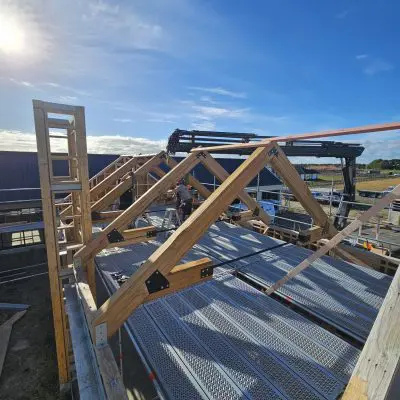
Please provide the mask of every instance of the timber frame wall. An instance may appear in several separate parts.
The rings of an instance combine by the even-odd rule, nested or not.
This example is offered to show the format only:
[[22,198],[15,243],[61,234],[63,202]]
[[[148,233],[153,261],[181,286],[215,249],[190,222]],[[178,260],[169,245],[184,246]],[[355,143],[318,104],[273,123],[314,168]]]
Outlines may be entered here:
[[[60,387],[65,387],[71,380],[71,366],[69,360],[70,338],[64,301],[63,284],[68,282],[74,274],[72,266],[72,256],[74,251],[89,241],[92,236],[92,226],[89,191],[88,165],[84,108],[51,103],[33,100],[33,106],[38,153],[43,215],[45,226],[45,234],[49,277]],[[126,394],[118,368],[109,346],[106,344],[101,347],[95,347],[95,353],[107,397],[111,399],[125,399]],[[75,271],[80,281],[76,284],[80,295],[84,300],[87,322],[90,327],[90,313],[96,310],[96,302],[95,269],[94,260],[89,260],[83,269]],[[65,225],[60,218],[60,208],[56,206],[55,195],[69,193],[67,197],[70,221]],[[57,160],[67,160],[70,173],[66,176],[54,176],[52,162]],[[64,156],[52,154],[51,145],[54,140],[61,140],[67,142],[68,154]],[[51,132],[50,129],[58,129],[57,133]],[[52,115],[59,115],[55,119]]]
[[[104,337],[111,337],[140,304],[206,279],[210,279],[212,274],[211,262],[208,258],[177,266],[179,261],[237,197],[249,206],[250,214],[246,218],[259,219],[268,226],[270,218],[244,190],[257,173],[267,164],[273,167],[318,225],[319,238],[333,238],[317,251],[318,255],[325,253],[342,240],[348,232],[338,232],[295,169],[278,145],[279,141],[324,137],[399,129],[400,124],[394,123],[310,134],[278,137],[260,142],[230,145],[234,147],[251,147],[255,150],[230,176],[209,153],[207,148],[196,148],[178,165],[161,152],[147,161],[132,174],[138,182],[143,182],[148,173],[160,171],[158,167],[161,163],[168,164],[172,170],[162,176],[147,191],[138,193],[136,201],[126,210],[118,214],[95,238],[80,235],[82,245],[73,257],[77,281],[104,383],[111,377],[109,366],[111,362],[113,378],[119,376],[114,359],[100,350],[105,347]],[[104,248],[127,245],[145,240],[151,240],[153,227],[126,230],[129,224],[144,213],[151,203],[173,186],[176,180],[188,174],[190,182],[206,199],[200,206],[98,310],[94,300],[95,288],[90,278],[93,274],[94,256]],[[398,269],[344,396],[349,399],[386,398],[398,371],[400,352],[400,336],[398,330],[400,318],[399,290],[400,284],[400,272]],[[46,203],[47,220],[54,220],[46,236],[54,235],[55,206],[51,196],[51,178],[46,178],[51,170],[48,146],[43,137],[51,126],[45,112],[74,115],[74,122],[69,121],[67,128],[84,138],[83,108],[34,102],[35,120],[39,151],[42,185],[42,196]],[[212,194],[190,175],[190,171],[200,162],[222,182]],[[83,162],[78,169],[83,179],[86,196],[87,220],[91,218],[87,169]],[[49,247],[55,260],[51,280],[59,282],[57,244],[54,249]],[[341,253],[354,263],[366,264],[355,255],[342,248]],[[161,277],[163,283],[154,290],[154,276]],[[111,398],[117,398],[113,390],[105,385],[107,395]],[[60,283],[57,292],[53,293],[60,300]],[[82,200],[76,210],[82,213]],[[372,397],[379,389],[381,397]],[[378,332],[382,343],[377,347]],[[85,161],[82,155],[78,159]],[[71,217],[75,219],[75,211]]]

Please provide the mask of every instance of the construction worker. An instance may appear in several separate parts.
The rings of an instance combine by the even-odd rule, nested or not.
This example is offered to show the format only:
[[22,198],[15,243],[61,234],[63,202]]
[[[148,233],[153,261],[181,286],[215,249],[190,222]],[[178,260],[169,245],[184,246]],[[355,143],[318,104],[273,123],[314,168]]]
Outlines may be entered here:
[[372,246],[369,242],[368,240],[363,243],[363,248],[369,251],[373,250],[372,249]]
[[191,195],[188,189],[185,184],[184,179],[178,181],[176,185],[175,191],[176,197],[176,207],[179,216],[182,222],[186,219],[186,217],[190,215],[192,211],[193,200]]

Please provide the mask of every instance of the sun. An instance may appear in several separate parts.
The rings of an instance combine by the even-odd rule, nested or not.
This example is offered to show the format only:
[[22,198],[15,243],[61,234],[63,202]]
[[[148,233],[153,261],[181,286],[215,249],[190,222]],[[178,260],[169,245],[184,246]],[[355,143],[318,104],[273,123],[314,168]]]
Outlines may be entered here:
[[13,54],[20,54],[24,52],[25,46],[25,37],[24,32],[20,24],[15,19],[10,16],[0,15],[0,51],[10,55]]

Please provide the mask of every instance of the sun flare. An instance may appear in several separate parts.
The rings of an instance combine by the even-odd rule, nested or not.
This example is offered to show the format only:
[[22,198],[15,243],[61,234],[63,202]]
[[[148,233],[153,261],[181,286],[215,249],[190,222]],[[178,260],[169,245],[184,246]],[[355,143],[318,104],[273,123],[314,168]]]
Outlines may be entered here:
[[25,37],[24,32],[21,26],[18,21],[10,16],[0,15],[0,51],[1,51],[7,54],[20,54],[24,52],[25,46]]

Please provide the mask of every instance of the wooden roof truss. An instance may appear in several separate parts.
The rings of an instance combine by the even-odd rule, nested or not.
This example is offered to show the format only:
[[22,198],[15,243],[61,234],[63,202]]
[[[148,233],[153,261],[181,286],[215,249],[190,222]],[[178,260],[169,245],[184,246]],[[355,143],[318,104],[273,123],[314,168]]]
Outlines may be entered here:
[[[100,331],[111,337],[140,304],[208,278],[212,275],[211,260],[205,259],[182,265],[177,265],[182,258],[236,198],[240,198],[248,207],[254,217],[269,225],[270,218],[244,190],[249,183],[266,164],[270,165],[280,176],[319,227],[320,236],[332,239],[316,253],[298,271],[334,246],[362,221],[362,217],[340,233],[334,227],[325,213],[278,144],[282,141],[382,131],[400,128],[400,123],[391,123],[327,132],[271,138],[261,142],[231,145],[254,148],[253,152],[230,176],[207,151],[212,149],[195,148],[181,163],[176,163],[162,152],[146,161],[132,173],[134,177],[142,177],[153,170],[160,178],[127,209],[110,222],[96,237],[88,239],[74,255],[74,265],[81,272],[87,271],[97,253],[110,246],[130,244],[149,236],[155,227],[127,230],[127,226],[138,217],[163,193],[170,189],[176,181],[188,174],[200,162],[222,183],[212,194],[190,174],[190,182],[201,194],[205,200],[116,292],[97,310],[93,304],[92,287],[86,285],[84,280],[79,281],[84,287],[81,292],[84,298],[89,297],[86,309],[94,341]],[[400,273],[398,270],[385,300],[343,398],[373,398],[379,388],[381,394],[379,398],[384,398],[394,380],[399,363],[400,351],[400,337],[399,333],[400,307],[399,301]],[[122,177],[120,189],[113,188],[93,204],[91,210],[100,210],[96,204],[110,204],[103,198],[112,192],[122,193],[128,186]],[[364,218],[372,216],[388,202],[383,198]],[[358,257],[343,250],[347,258],[358,264],[365,265]],[[171,169],[166,173],[159,168],[160,163],[166,163]],[[398,195],[398,186],[391,196]],[[43,128],[37,124],[36,129],[40,132]],[[127,161],[134,166],[136,161]]]

